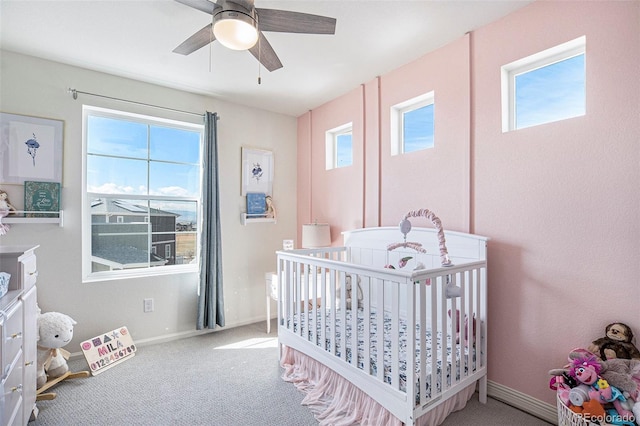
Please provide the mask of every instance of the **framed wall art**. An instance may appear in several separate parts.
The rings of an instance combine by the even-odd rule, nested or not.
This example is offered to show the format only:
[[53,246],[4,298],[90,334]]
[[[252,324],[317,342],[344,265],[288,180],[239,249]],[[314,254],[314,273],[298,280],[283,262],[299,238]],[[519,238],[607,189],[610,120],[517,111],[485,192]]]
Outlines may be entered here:
[[[60,211],[60,183],[56,182],[46,182],[24,181],[24,201],[25,211],[31,213],[27,213],[27,217],[55,217],[58,213],[50,213]],[[47,213],[34,213],[40,211],[49,212]]]
[[23,115],[0,113],[0,183],[21,183],[32,180],[39,181],[62,182],[63,128],[64,122],[60,120],[41,118]]
[[271,151],[256,149],[242,147],[242,195],[249,193],[262,193],[266,195],[272,195],[273,171],[274,167],[273,154]]

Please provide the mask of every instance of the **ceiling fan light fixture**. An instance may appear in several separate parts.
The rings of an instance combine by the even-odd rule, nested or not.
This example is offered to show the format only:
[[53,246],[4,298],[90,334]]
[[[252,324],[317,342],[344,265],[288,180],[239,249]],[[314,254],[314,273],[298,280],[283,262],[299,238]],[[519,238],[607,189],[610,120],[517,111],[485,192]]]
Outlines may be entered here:
[[237,50],[248,50],[257,43],[259,35],[255,18],[241,12],[230,10],[226,10],[218,13],[214,16],[213,32],[216,39],[224,46],[230,49]]

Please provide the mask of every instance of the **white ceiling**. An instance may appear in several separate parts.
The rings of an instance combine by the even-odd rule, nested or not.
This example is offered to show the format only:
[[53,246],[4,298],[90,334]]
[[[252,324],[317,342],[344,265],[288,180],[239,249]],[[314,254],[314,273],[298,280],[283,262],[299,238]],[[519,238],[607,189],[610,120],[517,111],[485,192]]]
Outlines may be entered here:
[[171,0],[76,0],[72,1],[0,0],[0,48],[7,50],[166,86],[289,115],[297,116],[456,39],[468,32],[500,18],[530,3],[526,0],[473,1],[449,0],[378,1],[366,0],[292,1],[256,0],[256,7],[288,10],[330,16],[337,19],[336,35],[312,35],[269,32],[265,34],[285,67],[270,73],[264,69],[260,70],[262,83],[258,85],[258,62],[249,52],[228,50],[216,42],[187,56],[172,53],[173,48],[210,22],[212,16]]

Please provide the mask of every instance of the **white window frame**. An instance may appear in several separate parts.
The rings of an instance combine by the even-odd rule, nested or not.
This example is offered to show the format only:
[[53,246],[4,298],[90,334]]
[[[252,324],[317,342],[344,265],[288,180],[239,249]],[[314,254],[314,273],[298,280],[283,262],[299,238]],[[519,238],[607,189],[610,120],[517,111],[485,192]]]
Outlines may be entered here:
[[[126,111],[83,105],[82,138],[83,151],[82,192],[82,280],[85,283],[150,276],[166,275],[178,273],[195,272],[199,271],[199,262],[188,264],[129,269],[113,271],[106,271],[92,272],[91,236],[92,228],[92,211],[87,190],[87,124],[89,115],[95,115],[117,119],[138,121],[160,125],[166,125],[187,130],[200,132],[201,136],[200,147],[200,160],[202,156],[202,152],[204,136],[204,125],[126,112]],[[196,248],[197,252],[195,258],[200,259],[200,243],[202,224],[202,218],[199,214],[197,226]],[[202,188],[197,197],[185,197],[183,201],[195,201],[197,211],[201,213],[201,206]],[[114,197],[114,194],[98,194],[92,192],[91,196],[97,195],[107,197]],[[115,194],[119,198],[128,198],[126,195]],[[129,198],[140,199],[140,194]],[[162,199],[162,196],[154,196],[153,199]],[[149,216],[145,216],[144,221],[149,222]],[[202,168],[199,173],[202,175]]]
[[516,102],[515,83],[516,77],[522,74],[572,58],[586,53],[586,36],[582,36],[575,39],[507,64],[501,67],[501,86],[502,108],[502,129],[503,133],[508,131],[519,130],[516,126]]
[[[353,165],[353,123],[349,122],[329,130],[325,132],[325,138],[326,170],[329,170],[337,168],[348,167]],[[352,140],[351,165],[339,166],[338,163],[337,145],[338,137],[347,134],[351,134]]]
[[[416,110],[429,105],[435,105],[435,91],[431,91],[394,105],[390,109],[390,129],[391,155],[394,156],[404,154],[404,117],[406,113]],[[434,141],[434,146],[426,148],[427,149],[435,147],[435,139]],[[434,124],[434,138],[435,136],[435,122]]]

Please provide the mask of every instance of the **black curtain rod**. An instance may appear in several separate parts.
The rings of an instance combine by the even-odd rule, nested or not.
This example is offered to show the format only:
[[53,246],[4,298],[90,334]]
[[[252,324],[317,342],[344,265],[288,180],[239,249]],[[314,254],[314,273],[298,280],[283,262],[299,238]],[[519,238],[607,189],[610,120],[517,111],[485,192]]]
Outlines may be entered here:
[[77,90],[72,88],[68,88],[68,91],[72,96],[74,100],[78,98],[78,94],[82,94],[92,96],[104,98],[117,101],[140,105],[144,106],[176,112],[200,117],[204,117],[204,114],[187,111],[176,109],[150,104],[124,99],[98,94]]

